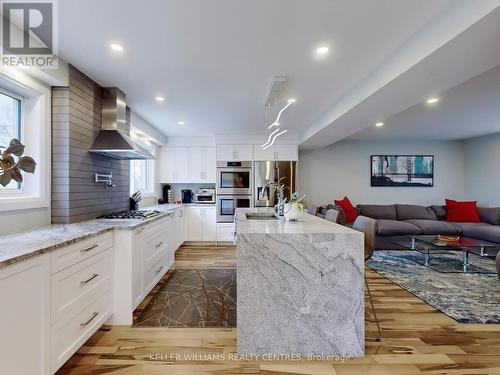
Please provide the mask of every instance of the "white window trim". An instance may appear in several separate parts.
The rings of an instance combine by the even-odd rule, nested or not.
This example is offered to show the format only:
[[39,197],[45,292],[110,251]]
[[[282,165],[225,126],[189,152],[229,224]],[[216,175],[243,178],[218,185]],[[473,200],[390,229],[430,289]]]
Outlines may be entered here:
[[[24,97],[15,92],[12,91],[4,87],[0,86],[0,94],[7,96],[20,101],[21,105],[21,110],[24,111]],[[24,184],[21,184],[21,189],[15,189],[1,190],[0,195],[4,197],[12,196],[13,197],[21,197],[24,193]],[[18,137],[22,143],[24,128],[24,115],[21,111],[20,122],[20,136]],[[8,144],[3,144],[0,146],[8,147]]]
[[[146,160],[148,172],[147,174],[148,180],[148,189],[146,190],[140,190],[143,198],[149,198],[156,197],[155,186],[156,172],[155,167],[156,167],[155,163],[155,159],[148,159],[150,160]],[[132,194],[136,192],[131,189],[130,193]],[[132,169],[131,172],[132,174]]]
[[23,111],[22,115],[23,123],[23,142],[26,146],[25,154],[34,158],[37,163],[35,174],[23,174],[24,180],[24,188],[21,193],[13,194],[0,194],[0,211],[10,211],[46,207],[50,207],[51,150],[51,93],[50,88],[42,84],[18,69],[1,68],[0,73],[0,87],[12,92],[23,98]]

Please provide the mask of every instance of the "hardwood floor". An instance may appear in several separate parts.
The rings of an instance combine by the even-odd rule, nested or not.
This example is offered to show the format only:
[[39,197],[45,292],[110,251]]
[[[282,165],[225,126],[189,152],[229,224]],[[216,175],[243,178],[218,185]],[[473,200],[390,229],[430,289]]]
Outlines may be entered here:
[[[236,360],[229,357],[236,352],[236,329],[210,328],[135,328],[119,326],[103,327],[65,365],[57,374],[107,374],[140,375],[181,374],[191,375],[212,374],[259,374],[274,375],[297,374],[315,374],[319,375],[334,374],[346,375],[355,374],[371,375],[408,374],[500,374],[500,325],[470,324],[459,324],[453,320],[373,271],[367,269],[367,274],[384,337],[383,342],[366,341],[366,357],[342,361],[337,360],[293,361]],[[177,268],[217,268],[234,267],[234,247],[192,247],[184,246],[177,252]],[[376,335],[376,325],[368,320],[366,326],[366,336]],[[368,319],[372,317],[368,302],[366,308]]]

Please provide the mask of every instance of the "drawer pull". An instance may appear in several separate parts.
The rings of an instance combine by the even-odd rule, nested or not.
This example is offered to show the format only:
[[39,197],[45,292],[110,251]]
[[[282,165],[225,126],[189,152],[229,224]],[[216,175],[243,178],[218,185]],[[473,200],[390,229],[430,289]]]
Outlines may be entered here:
[[145,228],[141,228],[137,230],[136,229],[136,234],[139,234],[143,232]]
[[100,275],[96,274],[93,274],[90,278],[84,281],[81,281],[81,286],[85,285]]
[[95,244],[87,248],[83,249],[79,252],[84,253],[85,253],[89,251],[94,249],[100,245],[97,244]]
[[158,248],[163,245],[163,243],[165,242],[161,241],[156,245],[156,248]]
[[85,327],[86,326],[100,314],[98,312],[94,312],[93,315],[87,322],[83,323],[80,324],[81,327]]
[[158,270],[156,270],[156,272],[157,274],[161,272],[164,267],[165,266],[160,266]]

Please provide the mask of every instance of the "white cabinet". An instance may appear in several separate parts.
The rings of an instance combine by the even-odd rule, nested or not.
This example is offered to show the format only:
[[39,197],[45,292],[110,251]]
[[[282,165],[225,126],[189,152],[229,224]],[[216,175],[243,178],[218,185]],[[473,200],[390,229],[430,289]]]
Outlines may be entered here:
[[224,161],[253,161],[253,146],[245,144],[222,144],[217,146],[217,160]]
[[215,147],[162,147],[158,163],[159,165],[159,181],[163,183],[170,183],[175,182],[184,183],[188,182],[203,183],[215,183],[216,179],[216,155]]
[[217,223],[217,241],[220,242],[234,242],[234,223]]
[[273,146],[270,147],[264,150],[262,149],[261,145],[254,145],[254,160],[257,161],[271,161],[275,160],[275,150]]
[[105,322],[110,317],[112,310],[113,250],[113,242],[111,232],[61,248],[51,253],[52,272],[51,279],[51,364],[52,372],[56,372]]
[[0,374],[15,374],[46,375],[50,373],[50,253],[29,259],[0,269],[0,295],[2,299],[2,308],[0,314]]
[[189,233],[188,237],[189,241],[216,241],[216,211],[215,207],[189,206],[188,209],[189,213],[188,218],[189,223],[188,230],[189,228]]
[[254,145],[254,160],[259,161],[298,161],[298,145],[275,145],[263,150],[262,149],[261,145]]
[[216,179],[216,168],[215,147],[189,147],[189,182],[204,182],[215,183]]
[[216,241],[216,224],[217,226],[216,217],[216,207],[210,207],[208,208],[203,208],[203,241]]
[[174,225],[175,231],[173,236],[175,243],[175,250],[181,246],[183,242],[187,240],[187,230],[186,209],[187,208],[183,207],[175,211],[174,218]]
[[282,161],[297,161],[298,159],[298,146],[296,145],[276,145],[275,148],[275,160]]
[[180,182],[185,182],[189,180],[189,147],[162,147],[160,152],[159,163],[159,179],[161,183]]
[[132,230],[115,230],[115,247],[120,250],[115,252],[114,261],[113,301],[114,305],[110,323],[114,325],[131,325],[133,311],[171,267],[175,264],[175,252],[180,244],[184,240],[184,236],[178,236],[178,227],[184,207],[180,206],[166,216],[136,229]]

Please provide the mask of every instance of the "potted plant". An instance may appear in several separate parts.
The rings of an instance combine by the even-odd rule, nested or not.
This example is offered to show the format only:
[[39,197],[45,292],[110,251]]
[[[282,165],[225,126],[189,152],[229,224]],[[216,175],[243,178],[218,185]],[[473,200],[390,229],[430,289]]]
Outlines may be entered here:
[[24,180],[21,171],[29,173],[34,173],[36,168],[36,163],[30,156],[22,156],[24,152],[25,146],[18,139],[12,139],[10,142],[8,147],[4,147],[0,146],[0,149],[5,149],[0,157],[0,184],[5,187],[13,180],[20,183]]

